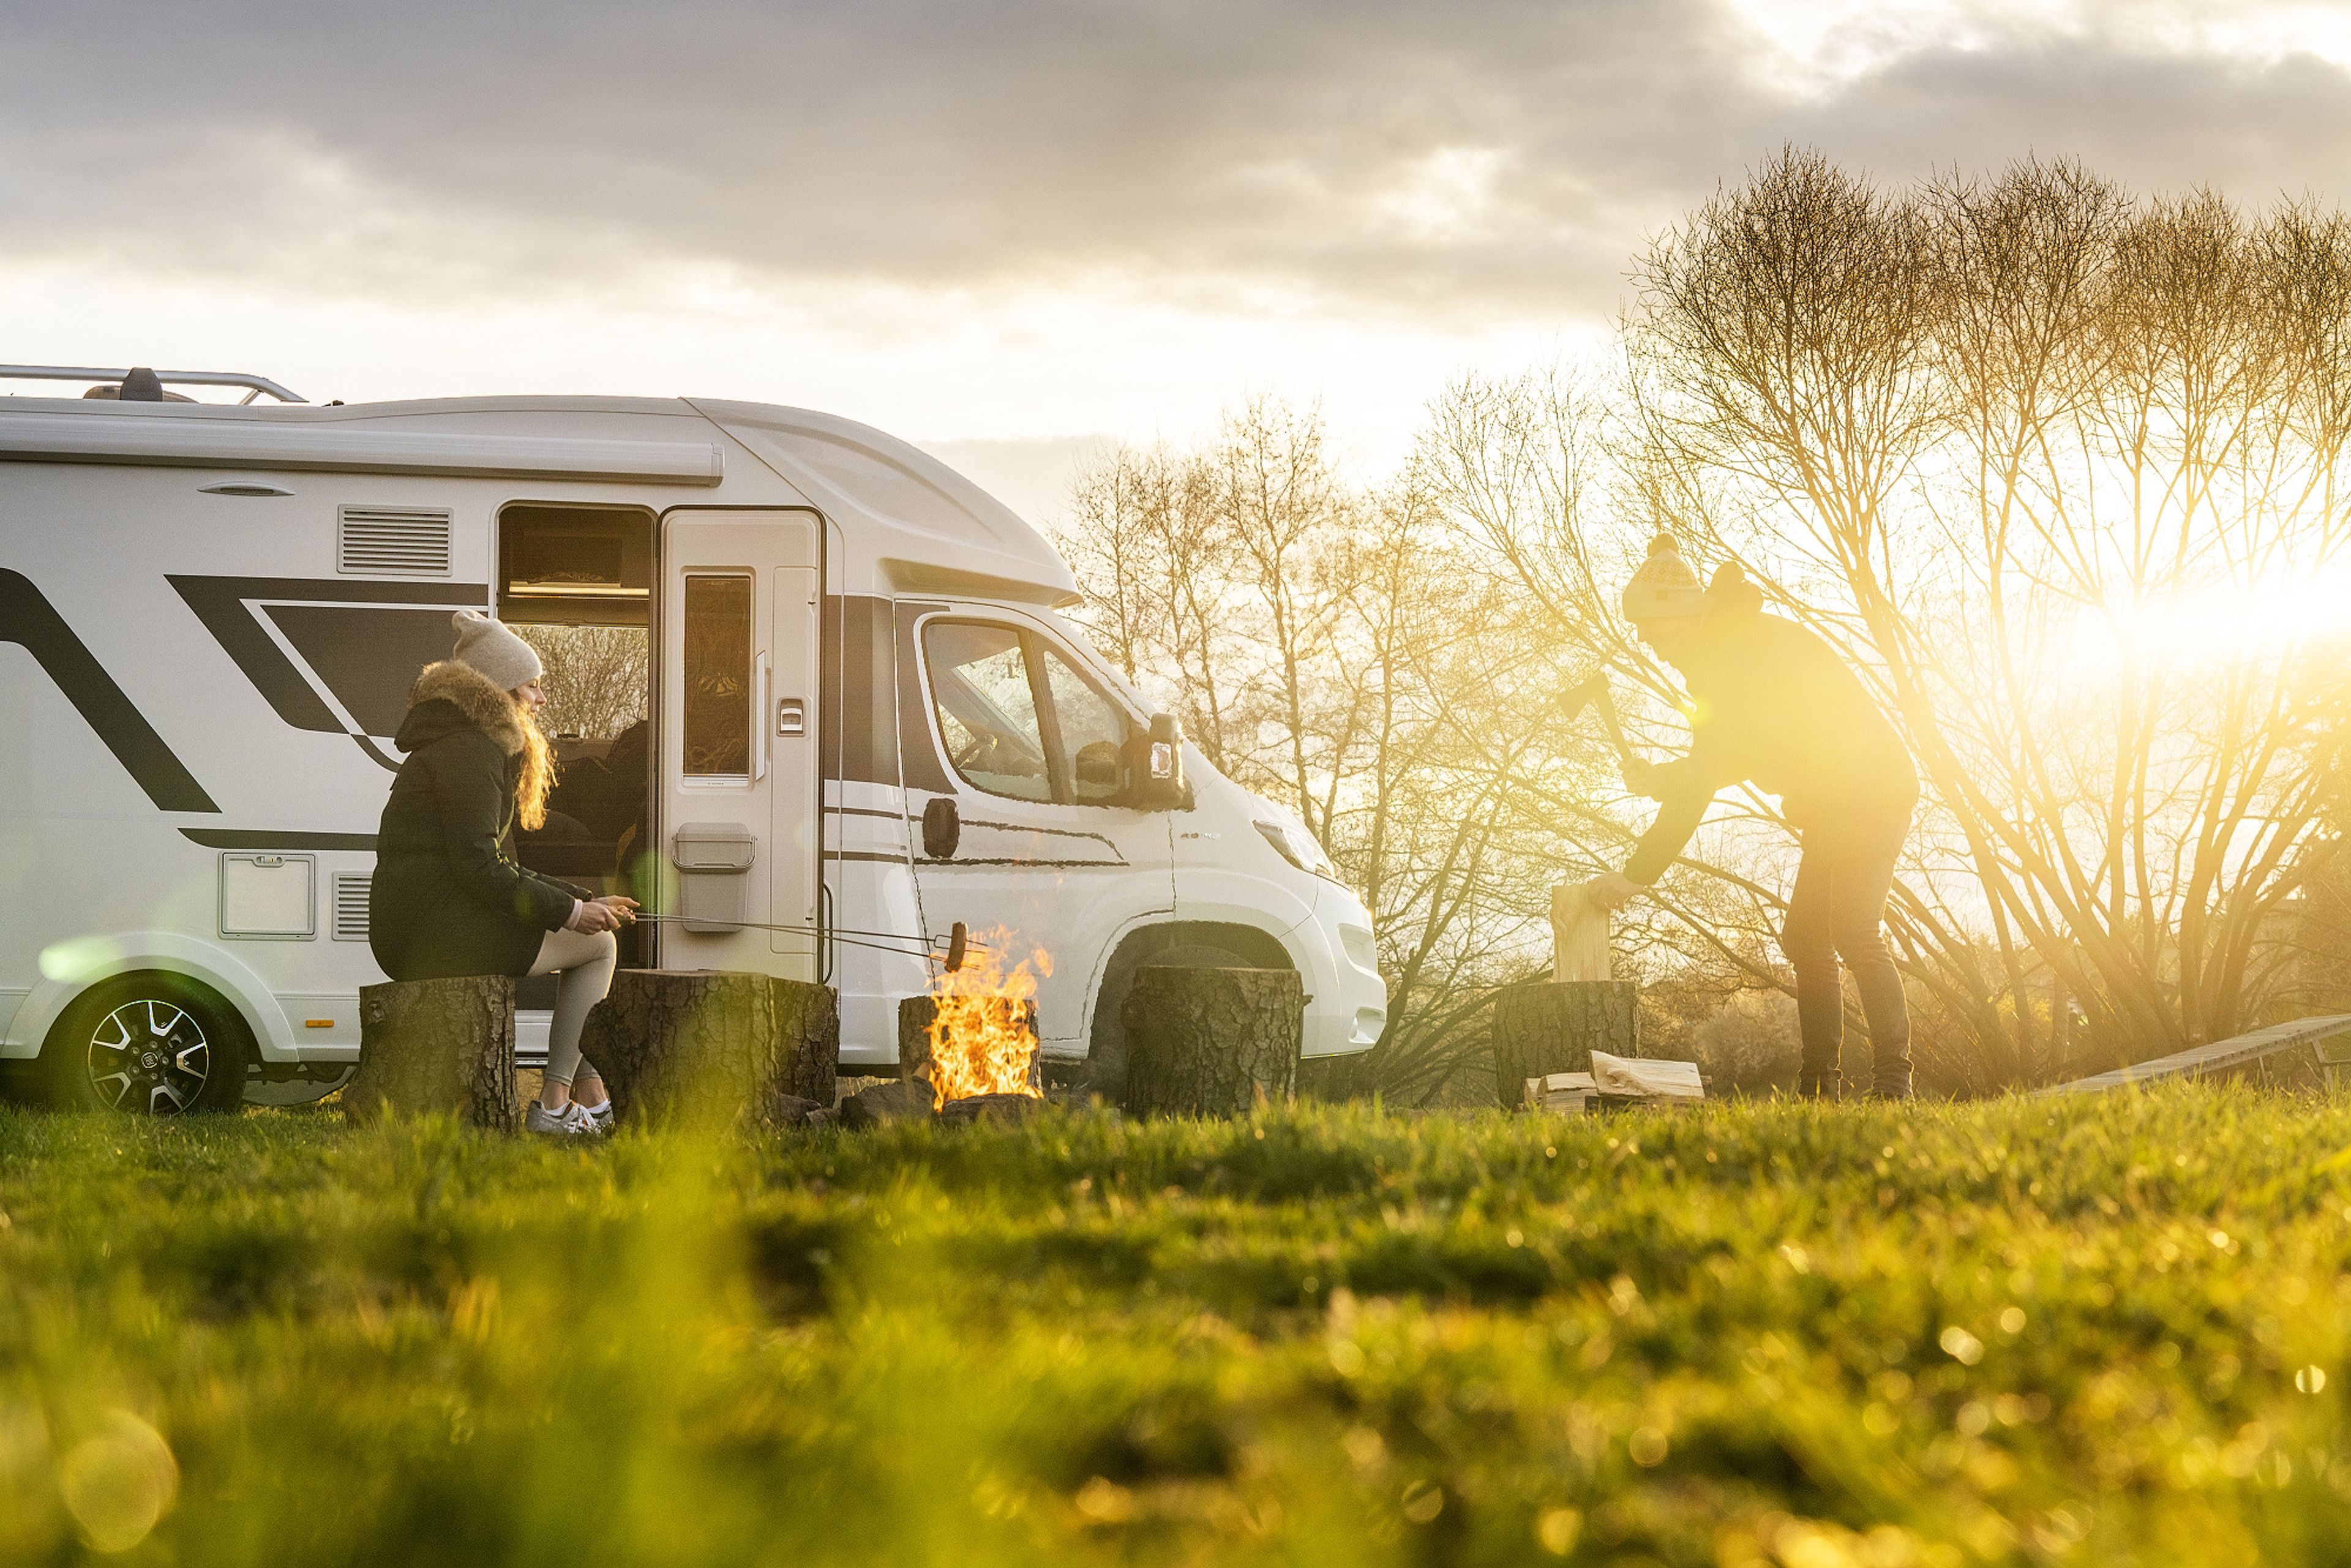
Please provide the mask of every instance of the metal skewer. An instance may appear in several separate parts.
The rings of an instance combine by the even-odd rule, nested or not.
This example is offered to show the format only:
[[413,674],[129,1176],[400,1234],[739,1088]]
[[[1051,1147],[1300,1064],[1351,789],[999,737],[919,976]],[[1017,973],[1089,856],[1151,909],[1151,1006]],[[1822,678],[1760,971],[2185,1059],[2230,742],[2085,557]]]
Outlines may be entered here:
[[[933,949],[944,939],[947,948],[943,965],[950,972],[959,971],[968,950],[987,951],[987,946],[970,941],[965,922],[955,922],[947,937],[942,938],[916,934],[872,932],[842,927],[816,927],[793,924],[726,921],[722,922],[700,921],[704,925],[723,925],[731,929],[746,929],[832,937],[852,946],[913,956],[933,956]],[[661,924],[681,924],[691,918],[680,914],[639,913],[631,917],[635,921]],[[916,945],[906,947],[886,946],[892,943]]]

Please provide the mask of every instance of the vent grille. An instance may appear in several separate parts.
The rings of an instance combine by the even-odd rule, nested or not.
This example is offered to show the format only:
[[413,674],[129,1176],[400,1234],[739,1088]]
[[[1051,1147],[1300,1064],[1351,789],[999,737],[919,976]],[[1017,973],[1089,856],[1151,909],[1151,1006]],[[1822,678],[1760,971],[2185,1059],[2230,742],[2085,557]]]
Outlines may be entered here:
[[448,576],[451,572],[452,513],[444,509],[343,507],[338,510],[338,570],[347,573],[401,576]]
[[371,877],[364,874],[338,873],[332,879],[332,905],[331,936],[334,940],[365,942],[370,936],[369,904]]

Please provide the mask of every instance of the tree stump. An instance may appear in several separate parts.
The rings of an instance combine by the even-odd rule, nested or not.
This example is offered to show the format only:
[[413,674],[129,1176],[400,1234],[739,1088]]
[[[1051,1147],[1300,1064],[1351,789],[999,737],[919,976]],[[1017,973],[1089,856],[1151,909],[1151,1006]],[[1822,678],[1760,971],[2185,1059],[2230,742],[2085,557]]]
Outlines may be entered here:
[[[928,995],[901,998],[897,1025],[899,1069],[902,1080],[932,1084],[931,1026],[937,1015],[940,998]],[[1038,1010],[1035,999],[977,998],[992,1016],[991,1022],[1018,1029],[1027,1037],[1030,1050],[1025,1084],[1041,1093],[1043,1086]],[[948,1033],[952,1039],[954,1027],[951,1021]]]
[[581,1052],[605,1080],[618,1118],[632,1125],[667,1124],[773,1126],[786,1118],[788,1096],[831,1103],[838,1037],[837,999],[829,989],[758,974],[705,971],[621,970],[605,999],[590,1010],[582,1031]]
[[1229,1115],[1243,1113],[1266,1102],[1290,1099],[1295,1086],[1302,1033],[1303,984],[1295,970],[1283,969],[1147,967],[1137,969],[1121,1017],[1130,1047],[1123,1107],[1130,1114]]
[[1491,1022],[1498,1092],[1503,1107],[1516,1109],[1523,1103],[1525,1080],[1552,1073],[1588,1071],[1593,1049],[1624,1057],[1637,1057],[1636,985],[1632,981],[1593,980],[1563,982],[1536,981],[1503,987],[1494,998]]
[[782,1040],[782,1061],[777,1088],[781,1094],[812,1101],[829,1110],[836,1099],[840,1041],[839,993],[826,986],[771,977]]
[[340,1103],[347,1119],[363,1124],[389,1113],[406,1115],[447,1112],[477,1127],[511,1133],[521,1118],[515,1064],[515,980],[508,976],[486,976],[384,983],[360,988],[361,1053],[355,1074],[342,1091]]

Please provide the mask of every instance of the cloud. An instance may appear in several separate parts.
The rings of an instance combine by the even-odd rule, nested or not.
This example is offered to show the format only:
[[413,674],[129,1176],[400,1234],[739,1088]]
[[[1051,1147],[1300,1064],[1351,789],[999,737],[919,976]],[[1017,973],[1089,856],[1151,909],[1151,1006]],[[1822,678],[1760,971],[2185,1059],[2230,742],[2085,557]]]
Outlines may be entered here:
[[1735,14],[1708,0],[868,0],[851,5],[731,0],[408,0],[399,7],[266,0],[98,0],[78,6],[16,6],[0,25],[0,240],[9,259],[261,279],[270,287],[384,298],[653,293],[696,276],[811,296],[847,283],[953,293],[1115,287],[1207,308],[1302,299],[1429,320],[1606,313],[1643,237],[1790,139],[1890,177],[2070,152],[2145,187],[2213,179],[2242,196],[2341,186],[2351,78],[2307,56],[2255,60],[2139,40],[2126,22],[1917,39],[1802,93],[1768,69],[1752,4]]

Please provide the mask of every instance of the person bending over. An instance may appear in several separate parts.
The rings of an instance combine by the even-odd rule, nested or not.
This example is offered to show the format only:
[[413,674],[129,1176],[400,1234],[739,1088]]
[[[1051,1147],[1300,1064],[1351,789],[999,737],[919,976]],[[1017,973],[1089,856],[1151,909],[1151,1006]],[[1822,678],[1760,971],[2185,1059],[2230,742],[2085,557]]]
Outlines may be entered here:
[[1659,535],[1623,595],[1623,612],[1640,637],[1683,676],[1692,705],[1692,742],[1687,757],[1665,764],[1628,763],[1626,786],[1662,805],[1625,867],[1594,882],[1593,894],[1612,909],[1649,886],[1680,853],[1719,789],[1744,780],[1782,798],[1783,817],[1801,837],[1801,857],[1780,936],[1794,977],[1802,1050],[1801,1091],[1810,1097],[1832,1092],[1836,1082],[1844,1023],[1839,957],[1855,978],[1873,1046],[1875,1094],[1906,1100],[1911,1093],[1908,1018],[1904,990],[1881,930],[1896,864],[1919,794],[1917,775],[1904,743],[1853,673],[1822,638],[1791,622],[1763,613],[1761,593],[1734,564],[1723,567],[1705,591],[1669,536]]
[[394,744],[405,754],[382,815],[370,901],[371,945],[379,965],[396,981],[475,975],[559,976],[542,1094],[525,1118],[529,1131],[581,1135],[608,1131],[612,1113],[600,1076],[582,1063],[579,1042],[586,1014],[609,990],[617,958],[615,931],[633,919],[634,900],[594,894],[517,865],[503,847],[515,822],[534,830],[544,822],[554,770],[552,753],[533,717],[546,701],[538,653],[500,623],[472,610],[453,616],[458,641],[451,659],[426,666],[416,682]]

